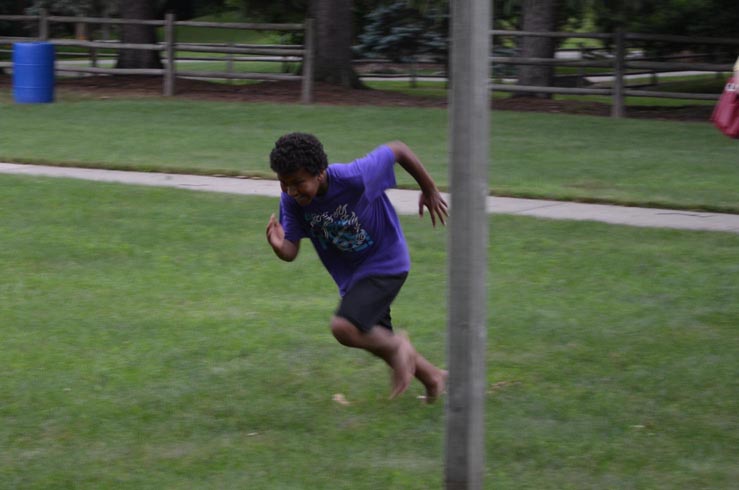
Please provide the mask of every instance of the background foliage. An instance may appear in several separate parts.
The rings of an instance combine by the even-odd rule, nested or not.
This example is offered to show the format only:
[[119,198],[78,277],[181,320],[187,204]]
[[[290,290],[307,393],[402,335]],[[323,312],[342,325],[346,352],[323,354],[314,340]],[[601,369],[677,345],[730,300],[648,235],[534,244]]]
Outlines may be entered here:
[[429,9],[425,11],[411,7],[405,2],[397,2],[386,6],[381,6],[374,10],[366,16],[364,30],[359,36],[360,44],[356,48],[357,52],[363,56],[372,57],[376,56],[386,58],[392,61],[404,61],[425,55],[437,58],[445,59],[447,52],[447,37],[449,26],[447,13],[436,9]]
[[[739,36],[739,9],[734,0],[546,0],[557,3],[559,15],[558,25],[579,28],[591,25],[602,31],[611,32],[617,24],[621,24],[630,31],[652,33],[735,37]],[[279,22],[303,18],[310,0],[153,0],[160,11],[175,10],[181,18],[200,16],[230,10],[240,11],[244,17],[259,20]],[[43,7],[56,14],[73,15],[81,14],[92,15],[117,12],[119,0],[0,0],[0,13],[20,13],[25,9]],[[353,0],[353,6],[356,20],[355,33],[360,34],[364,26],[370,22],[366,15],[377,9],[386,8],[395,3],[401,3],[425,15],[434,10],[441,11],[448,9],[448,0],[413,0],[405,2],[374,0]],[[523,0],[494,0],[493,15],[497,26],[503,28],[519,26]]]

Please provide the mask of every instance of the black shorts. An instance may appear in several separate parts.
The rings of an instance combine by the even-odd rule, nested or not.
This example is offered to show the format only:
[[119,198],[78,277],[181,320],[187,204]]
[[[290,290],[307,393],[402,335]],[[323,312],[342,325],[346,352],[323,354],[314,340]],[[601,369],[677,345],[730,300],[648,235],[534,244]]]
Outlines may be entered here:
[[390,306],[399,292],[407,277],[407,272],[398,275],[382,276],[372,276],[361,279],[351,287],[341,300],[335,314],[346,319],[356,326],[361,332],[368,332],[374,325],[380,325],[392,331],[390,311]]

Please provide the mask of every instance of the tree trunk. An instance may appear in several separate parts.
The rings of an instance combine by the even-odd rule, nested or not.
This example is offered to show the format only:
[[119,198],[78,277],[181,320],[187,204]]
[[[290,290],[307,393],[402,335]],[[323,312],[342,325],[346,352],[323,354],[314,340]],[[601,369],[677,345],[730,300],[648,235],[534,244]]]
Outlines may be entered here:
[[[159,52],[155,51],[127,49],[119,51],[116,68],[153,68],[158,69],[162,68]],[[155,18],[155,10],[150,0],[121,0],[119,7],[121,17],[127,19],[151,20]],[[138,25],[127,25],[122,25],[122,34],[121,39],[123,43],[138,43],[153,44],[157,42],[156,30],[154,26]]]
[[352,66],[352,0],[312,0],[310,12],[315,21],[315,43],[314,76],[315,80],[351,88],[360,88],[362,84]]
[[[20,15],[25,13],[26,3],[22,0],[12,0],[14,1],[5,2],[1,5],[6,10],[1,13],[9,15]],[[19,23],[7,23],[5,29],[2,33],[3,36],[17,36],[19,37],[29,35],[23,29],[23,24]],[[3,75],[7,73],[4,68],[0,67],[0,75]]]
[[[523,0],[523,13],[522,30],[540,32],[555,31],[556,27],[558,0]],[[553,86],[553,66],[518,65],[518,84],[533,86]],[[542,37],[522,37],[520,43],[521,57],[547,58],[554,58],[556,44],[554,38]],[[517,93],[515,97],[528,97],[551,98],[551,94],[539,93]]]
[[194,16],[195,9],[193,0],[166,0],[163,6],[159,11],[162,18],[168,13],[174,13],[178,20],[191,20]]

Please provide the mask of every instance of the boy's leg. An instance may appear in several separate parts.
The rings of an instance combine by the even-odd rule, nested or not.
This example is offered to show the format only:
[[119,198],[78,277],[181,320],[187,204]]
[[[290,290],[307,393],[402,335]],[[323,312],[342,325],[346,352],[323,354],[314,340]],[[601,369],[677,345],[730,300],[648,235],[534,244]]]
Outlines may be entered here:
[[407,336],[401,334],[397,335],[388,329],[380,325],[375,326],[367,332],[362,332],[349,321],[341,317],[333,317],[331,324],[332,332],[339,342],[346,346],[364,349],[381,358],[393,369],[393,387],[391,393],[391,398],[397,397],[407,389],[414,375],[426,388],[426,403],[433,403],[444,391],[448,373],[432,364],[415,350]]
[[393,371],[393,385],[390,398],[395,398],[407,389],[416,372],[416,353],[408,339],[402,335],[396,335],[390,330],[380,326],[375,327],[366,332],[361,331],[353,324],[345,318],[338,316],[334,316],[331,322],[331,330],[337,340],[345,346],[364,349],[385,361]]
[[358,280],[343,296],[331,323],[332,332],[339,342],[350,347],[360,348],[368,351],[384,360],[393,370],[391,397],[395,397],[405,391],[413,378],[415,371],[414,350],[405,336],[393,334],[390,319],[390,306],[406,280],[407,272],[395,275],[371,276]]
[[393,333],[390,315],[390,306],[406,279],[406,273],[393,276],[375,276],[361,279],[344,295],[331,324],[332,332],[338,341],[347,346],[366,350],[384,360],[393,370],[393,385],[391,397],[396,397],[407,389],[414,375],[425,385],[427,394],[427,401],[432,402],[443,392],[447,373],[433,365],[417,353],[406,335]]
[[448,372],[437,367],[423,357],[420,353],[416,353],[416,365],[415,374],[416,378],[423,383],[426,389],[426,402],[430,404],[435,402],[439,396],[445,392]]

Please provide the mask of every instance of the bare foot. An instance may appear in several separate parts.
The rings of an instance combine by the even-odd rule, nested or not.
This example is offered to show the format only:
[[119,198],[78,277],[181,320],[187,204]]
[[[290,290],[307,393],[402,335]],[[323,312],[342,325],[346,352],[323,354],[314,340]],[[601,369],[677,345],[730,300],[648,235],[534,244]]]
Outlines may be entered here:
[[407,336],[403,333],[398,333],[397,335],[401,340],[398,349],[393,355],[391,359],[390,365],[393,371],[392,378],[392,387],[390,399],[394,399],[405,391],[409,386],[415,374],[415,361],[416,353],[411,344]]
[[446,388],[446,381],[448,377],[448,371],[439,369],[438,374],[433,377],[433,381],[425,385],[426,389],[425,403],[432,404],[436,402],[439,396],[445,392]]

